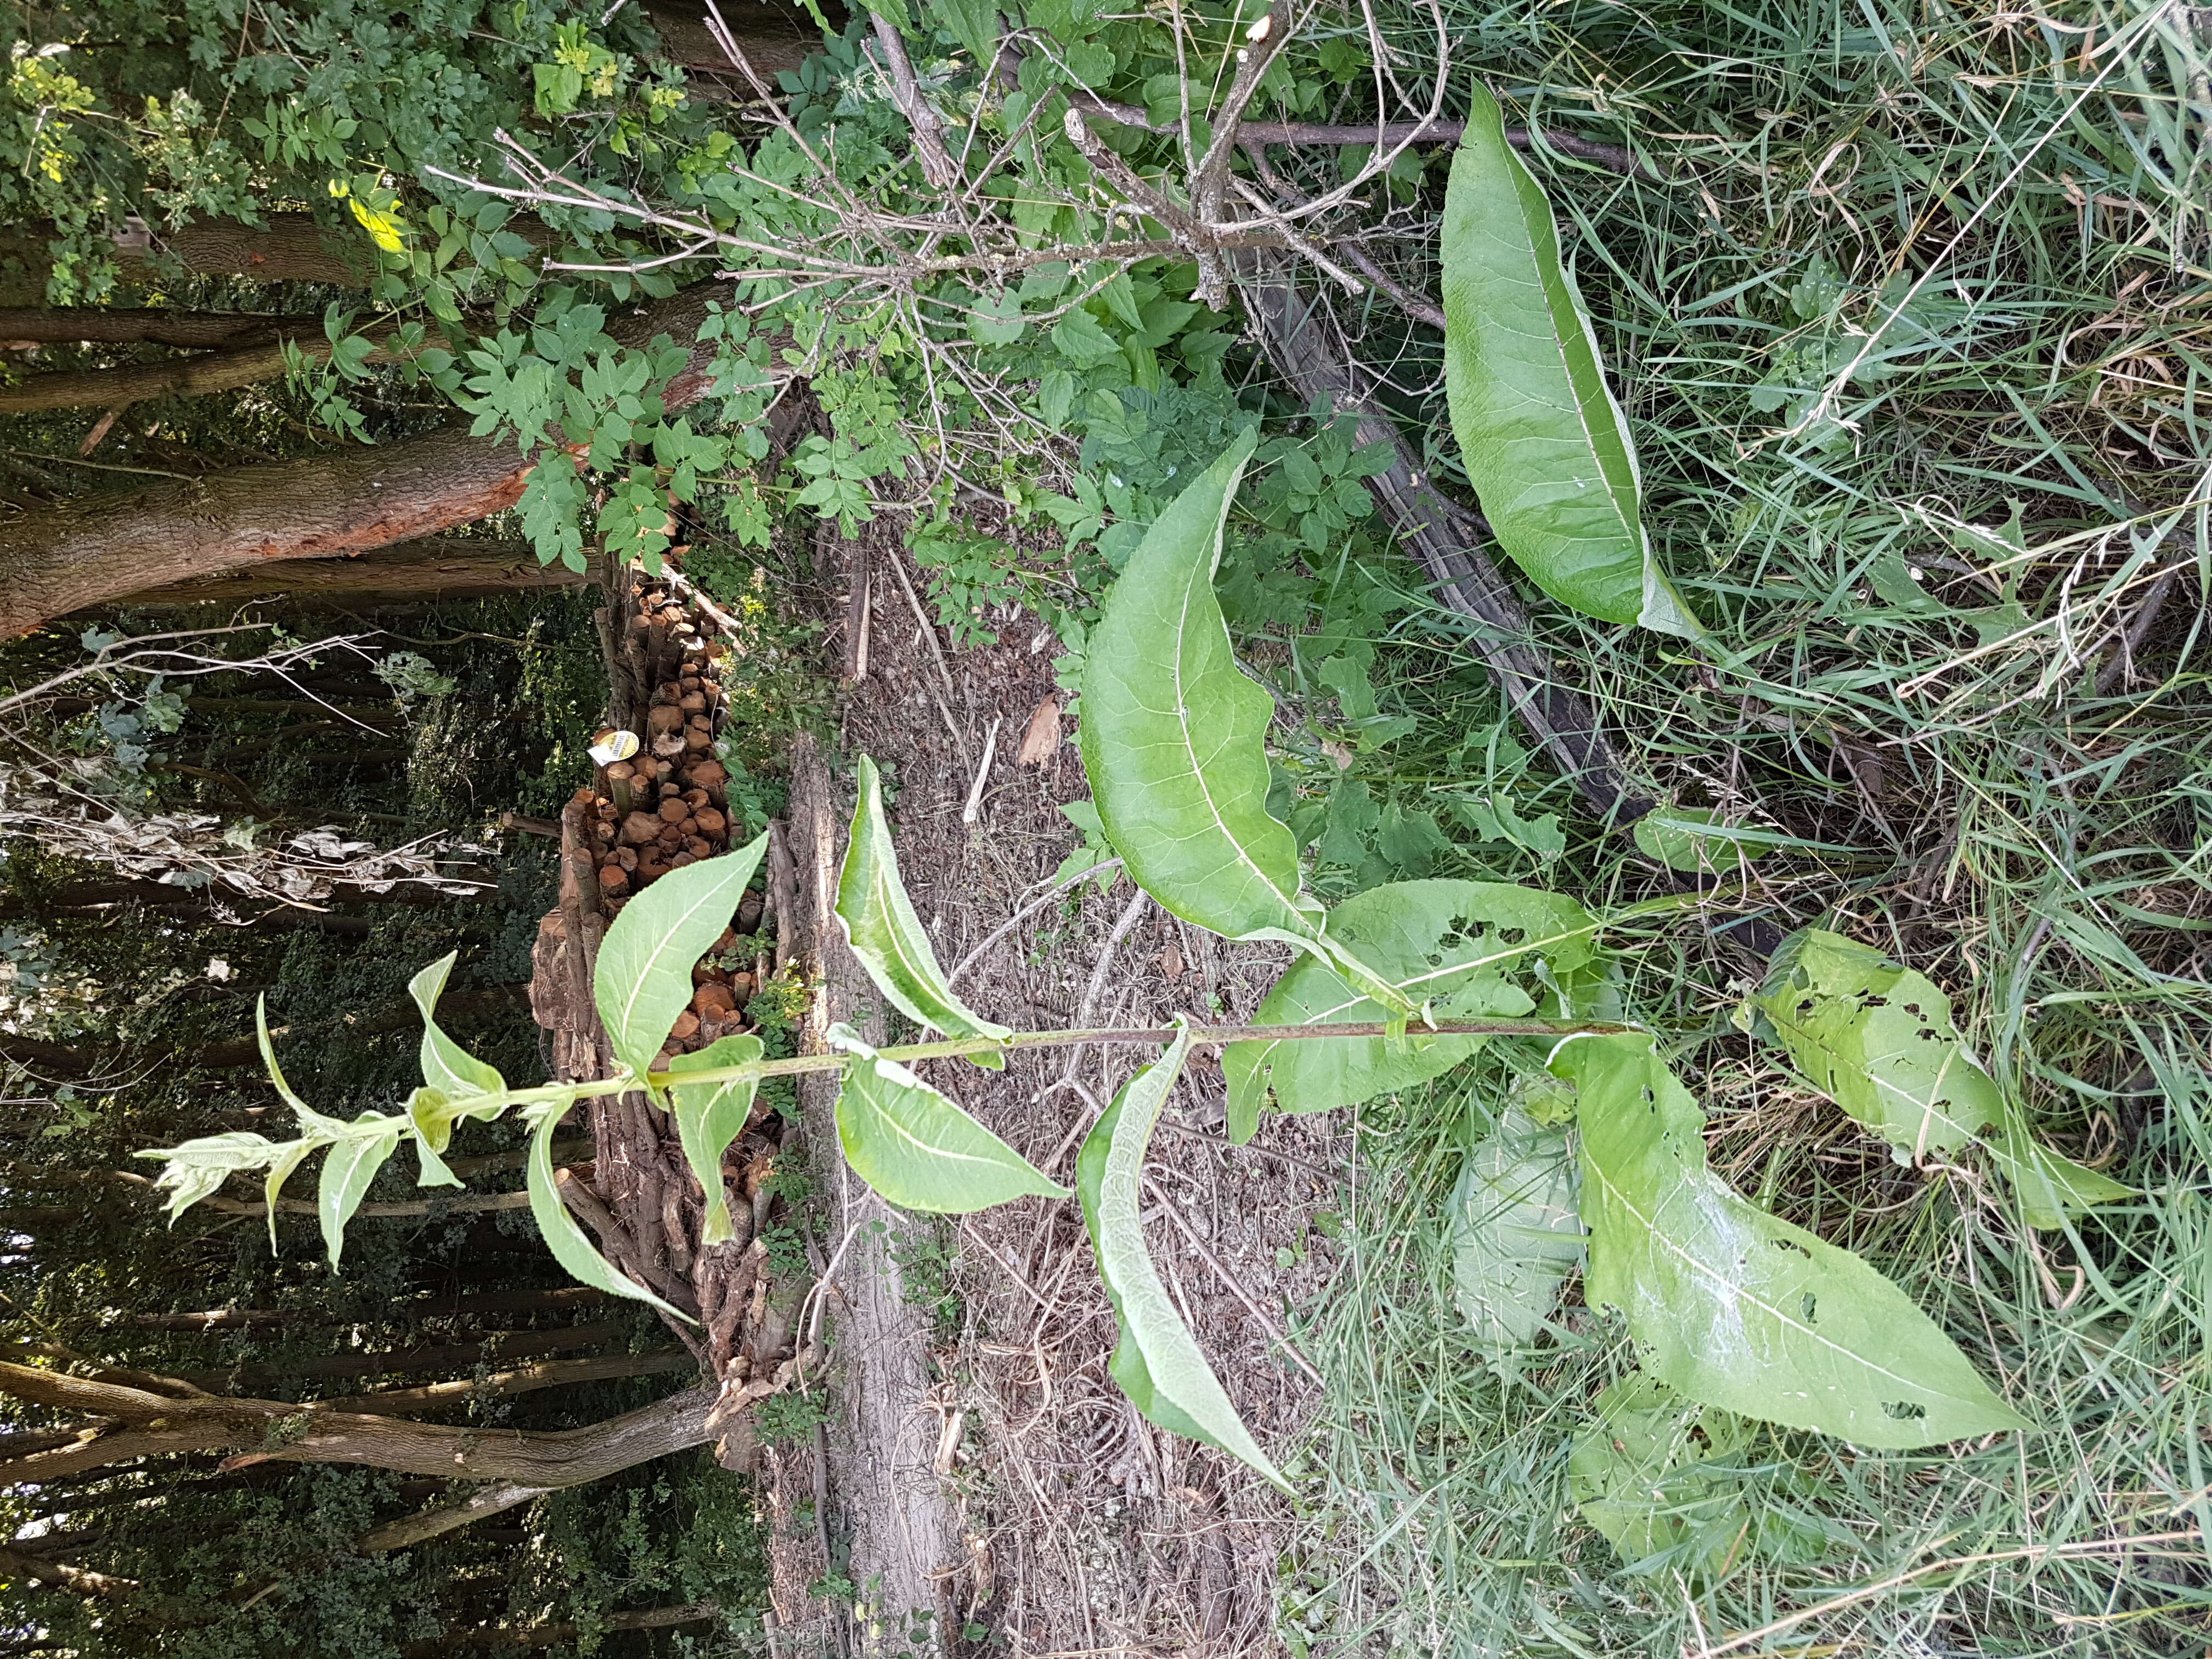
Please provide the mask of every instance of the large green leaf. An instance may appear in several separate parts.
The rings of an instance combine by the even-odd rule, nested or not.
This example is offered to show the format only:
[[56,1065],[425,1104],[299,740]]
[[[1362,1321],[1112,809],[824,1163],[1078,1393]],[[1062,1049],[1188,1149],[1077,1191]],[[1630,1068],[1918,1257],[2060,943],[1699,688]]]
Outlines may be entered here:
[[1584,1243],[1575,1189],[1573,1161],[1565,1127],[1538,1122],[1516,1108],[1503,1112],[1496,1129],[1468,1153],[1447,1210],[1453,1255],[1455,1301],[1478,1345],[1492,1348],[1526,1346],[1540,1335],[1563,1283],[1582,1261]]
[[600,1254],[557,1193],[551,1155],[552,1138],[565,1109],[556,1105],[543,1109],[532,1135],[526,1167],[526,1184],[532,1216],[541,1234],[558,1264],[579,1282],[607,1293],[646,1303],[685,1322],[696,1322],[651,1291],[619,1273]]
[[1682,1397],[1650,1376],[1637,1371],[1611,1384],[1593,1401],[1594,1420],[1577,1436],[1568,1457],[1569,1491],[1583,1520],[1607,1538],[1628,1568],[1643,1573],[1681,1571],[1711,1577],[1743,1555],[1754,1536],[1755,1523],[1739,1478],[1725,1465],[1748,1443],[1755,1431],[1744,1419]]
[[672,1056],[670,1066],[674,1114],[684,1155],[707,1199],[702,1229],[702,1243],[713,1246],[733,1237],[721,1168],[722,1155],[746,1125],[757,1091],[757,1078],[747,1077],[713,1083],[684,1084],[679,1075],[687,1072],[745,1065],[760,1060],[764,1050],[761,1039],[750,1034],[722,1036],[703,1050]]
[[765,833],[741,848],[667,872],[629,901],[607,931],[598,954],[593,996],[617,1058],[641,1076],[646,1072],[693,994],[690,969],[727,927],[767,845]]
[[[1327,913],[1326,934],[1349,943],[1364,963],[1396,985],[1413,1005],[1429,1002],[1438,1018],[1529,1013],[1536,1002],[1512,976],[1542,959],[1556,984],[1581,973],[1593,959],[1597,923],[1571,898],[1506,884],[1430,880],[1389,884],[1361,893]],[[1269,1095],[1285,1112],[1320,1111],[1357,1103],[1441,1075],[1482,1046],[1480,1036],[1425,1036],[1414,1030],[1404,1036],[1237,1043],[1224,1049],[1230,1138],[1239,1144],[1249,1139]],[[1310,955],[1294,962],[1261,1004],[1255,1020],[1268,1024],[1369,1023],[1387,1020],[1389,1011],[1362,994],[1327,963]]]
[[1961,1042],[1952,1021],[1950,999],[1922,975],[1892,962],[1881,952],[1832,932],[1809,927],[1792,936],[1775,956],[1766,981],[1751,1000],[1807,1082],[1891,1145],[1917,1158],[1981,1143],[2013,1182],[2031,1225],[2057,1228],[2068,1212],[2130,1196],[2129,1188],[2034,1144],[2020,1112]]
[[1064,1197],[1069,1194],[948,1097],[902,1065],[882,1058],[848,1028],[838,1024],[825,1035],[830,1045],[850,1054],[835,1109],[840,1139],[848,1163],[868,1185],[890,1202],[901,1207],[943,1213],[969,1213],[1027,1195]]
[[1641,1035],[1571,1039],[1556,1051],[1553,1068],[1577,1084],[1581,1145],[1581,1214],[1590,1236],[1584,1297],[1591,1304],[1619,1307],[1651,1374],[1691,1398],[1759,1419],[1820,1431],[1868,1447],[1911,1447],[2027,1425],[1988,1388],[1958,1347],[1892,1283],[1857,1257],[1747,1203],[1707,1169],[1701,1109]]
[[1274,708],[1271,696],[1237,666],[1212,583],[1231,501],[1257,438],[1249,429],[1183,491],[1152,526],[1110,592],[1087,641],[1079,746],[1100,820],[1133,880],[1175,915],[1229,938],[1316,935],[1316,916],[1300,903],[1297,850],[1290,830],[1266,810],[1270,776],[1263,740]]
[[1158,1061],[1139,1071],[1123,1086],[1085,1142],[1078,1158],[1078,1189],[1102,1280],[1120,1320],[1120,1337],[1109,1369],[1116,1382],[1147,1419],[1164,1428],[1226,1450],[1286,1491],[1288,1485],[1253,1438],[1176,1310],[1149,1256],[1141,1224],[1140,1174],[1148,1142],[1189,1052],[1191,1037],[1186,1026]]
[[1703,631],[1654,561],[1639,518],[1639,471],[1625,418],[1608,387],[1586,311],[1560,256],[1556,225],[1540,188],[1507,143],[1499,106],[1478,82],[1470,83],[1470,117],[1450,171],[1441,239],[1446,379],[1450,417],[1464,468],[1498,542],[1526,574],[1552,596],[1594,617],[1692,637]]
[[318,1215],[331,1266],[335,1269],[340,1262],[345,1227],[360,1206],[377,1172],[397,1148],[402,1120],[364,1112],[355,1120],[356,1125],[391,1125],[380,1133],[349,1135],[331,1144],[320,1170],[317,1205]]
[[916,1023],[951,1036],[1007,1036],[1011,1029],[984,1019],[966,1006],[951,991],[902,882],[891,836],[884,811],[879,777],[873,762],[863,754],[856,763],[857,800],[838,890],[835,911],[852,949],[883,994]]

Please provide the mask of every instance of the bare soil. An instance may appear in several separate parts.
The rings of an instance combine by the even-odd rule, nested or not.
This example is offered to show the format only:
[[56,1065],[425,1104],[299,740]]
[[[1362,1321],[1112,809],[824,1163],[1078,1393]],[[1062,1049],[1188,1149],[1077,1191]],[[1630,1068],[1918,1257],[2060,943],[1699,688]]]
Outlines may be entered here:
[[[1030,1200],[956,1221],[902,1215],[848,1191],[832,1299],[841,1316],[871,1299],[862,1272],[893,1280],[921,1353],[831,1352],[841,1389],[866,1391],[902,1371],[927,1431],[899,1460],[908,1488],[923,1447],[958,1550],[908,1566],[934,1584],[939,1618],[985,1626],[1015,1655],[1228,1656],[1279,1652],[1272,1628],[1284,1501],[1229,1457],[1146,1425],[1107,1376],[1116,1330],[1075,1202]],[[1085,879],[994,940],[1003,923],[1042,894],[1079,836],[1058,808],[1088,793],[1053,672],[1054,646],[1025,616],[989,647],[955,651],[915,602],[921,584],[894,539],[865,532],[861,542],[824,544],[819,609],[846,676],[830,787],[836,846],[819,849],[833,870],[851,805],[850,757],[866,752],[884,771],[902,872],[942,963],[968,965],[955,987],[977,1010],[1019,1029],[1248,1017],[1284,964],[1283,947],[1231,945],[1180,922],[1120,879],[1103,895]],[[1312,1213],[1335,1207],[1335,1176],[1348,1150],[1342,1125],[1328,1118],[1270,1119],[1252,1146],[1231,1150],[1221,1139],[1224,1085],[1217,1055],[1194,1056],[1148,1162],[1147,1241],[1167,1282],[1243,1418],[1279,1459],[1291,1452],[1316,1403],[1316,1389],[1284,1336],[1331,1270],[1328,1240],[1310,1231]],[[1071,1183],[1077,1145],[1112,1091],[1148,1056],[1139,1048],[1101,1045],[1018,1056],[1003,1073],[958,1061],[929,1062],[927,1074],[1049,1174]],[[898,1609],[861,1585],[860,1648],[891,1640]],[[822,965],[848,1004],[857,1000],[850,957]],[[796,1509],[811,1472],[793,1466],[778,1509]],[[819,1604],[781,1607],[787,1623],[822,1626]],[[871,1529],[842,1492],[843,1536]],[[794,855],[808,867],[794,800]]]

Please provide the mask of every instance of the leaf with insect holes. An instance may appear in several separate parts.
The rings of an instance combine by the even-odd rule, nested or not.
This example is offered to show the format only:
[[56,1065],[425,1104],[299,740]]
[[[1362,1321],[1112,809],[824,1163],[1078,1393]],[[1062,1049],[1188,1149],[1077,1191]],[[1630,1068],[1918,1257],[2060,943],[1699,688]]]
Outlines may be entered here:
[[1776,1036],[1806,1082],[1891,1145],[1914,1158],[1954,1152],[1973,1142],[1986,1146],[2014,1188],[2031,1226],[2059,1228],[2066,1214],[2131,1195],[2130,1188],[2035,1144],[2018,1109],[1963,1045],[1952,1021],[1950,999],[1923,975],[1893,963],[1880,951],[1826,930],[1808,927],[1791,936],[1772,958],[1768,976],[1748,1006]]
[[1895,1285],[1858,1257],[1747,1203],[1707,1169],[1702,1110],[1642,1035],[1571,1038],[1554,1051],[1553,1069],[1577,1086],[1582,1218],[1590,1235],[1584,1300],[1619,1309],[1650,1374],[1688,1397],[1757,1419],[1822,1431],[1866,1447],[1908,1448],[2031,1425],[1990,1390],[1955,1344]]
[[[1540,960],[1557,984],[1583,972],[1593,959],[1598,924],[1571,898],[1510,884],[1438,879],[1388,884],[1349,898],[1328,914],[1325,934],[1348,943],[1374,971],[1391,980],[1413,1005],[1430,1002],[1437,1018],[1527,1015],[1537,1001],[1511,975],[1531,975]],[[1249,1139],[1269,1097],[1285,1112],[1321,1111],[1360,1102],[1439,1076],[1481,1048],[1485,1037],[1422,1036],[1416,1029],[1401,1039],[1382,1037],[1235,1043],[1224,1050],[1230,1139],[1239,1145]],[[1316,957],[1293,961],[1255,1016],[1264,1024],[1368,1023],[1386,1020],[1389,1012]]]
[[757,1078],[750,1076],[710,1083],[684,1084],[678,1073],[751,1064],[762,1059],[764,1046],[757,1036],[737,1035],[721,1037],[703,1050],[671,1056],[672,1109],[684,1155],[708,1200],[702,1224],[702,1244],[713,1246],[733,1237],[721,1167],[723,1155],[747,1123],[757,1087]]
[[1538,1122],[1516,1109],[1507,1109],[1492,1133],[1469,1152],[1447,1207],[1452,1249],[1455,1302],[1477,1344],[1490,1348],[1527,1346],[1542,1333],[1561,1286],[1583,1260],[1584,1243],[1574,1184],[1573,1160],[1565,1127]]
[[848,1027],[838,1024],[824,1034],[827,1046],[849,1054],[835,1108],[842,1150],[854,1171],[887,1201],[900,1207],[940,1213],[969,1213],[1031,1194],[1061,1198],[1069,1194],[946,1096],[901,1064],[884,1059]]
[[[872,759],[862,754],[855,764],[858,795],[836,896],[836,915],[854,953],[880,991],[915,1023],[952,1037],[982,1036],[1002,1038],[1011,1035],[1010,1028],[985,1020],[966,1006],[952,992],[902,884],[891,835],[883,808],[879,775]],[[1003,1067],[1001,1056],[976,1056],[979,1063]]]
[[392,1126],[377,1133],[349,1135],[331,1144],[320,1170],[316,1211],[331,1268],[339,1266],[345,1227],[357,1210],[379,1170],[397,1148],[402,1121],[366,1112],[355,1119],[355,1125],[380,1124]]
[[1448,404],[1463,467],[1500,545],[1541,589],[1590,616],[1694,638],[1704,631],[1658,568],[1640,520],[1638,468],[1626,420],[1608,386],[1585,307],[1561,258],[1556,223],[1540,187],[1508,144],[1501,110],[1479,82],[1469,85],[1470,116],[1451,168],[1440,238]]
[[697,1322],[649,1290],[622,1274],[601,1255],[559,1194],[551,1156],[552,1137],[564,1110],[558,1105],[544,1109],[532,1134],[526,1166],[526,1185],[532,1217],[555,1261],[578,1282],[616,1296],[641,1301],[688,1323]]
[[1079,746],[1101,824],[1133,880],[1174,915],[1231,939],[1316,933],[1316,917],[1300,902],[1298,854],[1290,830],[1266,810],[1270,776],[1264,741],[1274,702],[1236,662],[1212,581],[1231,502],[1257,439],[1249,428],[1154,521],[1109,594],[1087,641]]
[[422,1014],[425,1027],[420,1045],[420,1064],[426,1085],[411,1096],[407,1114],[415,1126],[421,1186],[463,1184],[442,1162],[455,1122],[467,1116],[488,1121],[504,1109],[505,1080],[497,1069],[470,1054],[441,1030],[435,1020],[435,1007],[459,953],[452,953],[422,969],[409,982],[409,992]]
[[1289,1486],[1251,1436],[1170,1299],[1146,1246],[1141,1219],[1140,1176],[1150,1139],[1191,1048],[1189,1026],[1180,1021],[1176,1037],[1158,1060],[1131,1077],[1089,1134],[1078,1155],[1078,1189],[1101,1279],[1119,1319],[1120,1336],[1109,1365],[1109,1374],[1146,1419],[1163,1428],[1230,1452],[1285,1491]]
[[1635,1371],[1609,1385],[1592,1403],[1593,1419],[1577,1437],[1568,1455],[1569,1492],[1583,1521],[1604,1535],[1630,1571],[1655,1574],[1682,1570],[1704,1577],[1714,1577],[1744,1554],[1756,1526],[1740,1479],[1728,1467],[1757,1432],[1743,1418],[1684,1398],[1650,1375]]
[[646,1073],[693,995],[690,969],[726,929],[767,846],[765,832],[742,848],[668,872],[629,901],[605,934],[593,974],[595,1002],[617,1060],[641,1076]]

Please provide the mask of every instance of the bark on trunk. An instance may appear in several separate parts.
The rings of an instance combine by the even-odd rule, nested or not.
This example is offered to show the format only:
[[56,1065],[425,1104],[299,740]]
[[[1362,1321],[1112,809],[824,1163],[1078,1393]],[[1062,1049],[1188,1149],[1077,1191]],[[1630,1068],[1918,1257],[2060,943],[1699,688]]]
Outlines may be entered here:
[[[282,376],[288,368],[283,341],[273,339],[181,358],[101,368],[57,371],[27,376],[12,386],[0,387],[0,416],[88,405],[120,410],[137,402],[161,396],[200,396],[229,390]],[[312,332],[294,337],[294,343],[307,361],[319,362],[330,356],[331,343],[318,325]],[[364,361],[388,362],[388,354],[379,349]]]
[[[365,552],[463,525],[515,503],[535,460],[507,438],[471,438],[451,428],[388,446],[338,451],[289,462],[244,467],[74,500],[17,518],[0,529],[0,639],[20,635],[70,611],[113,601],[127,593],[283,559],[333,557]],[[641,346],[659,335],[694,342],[708,301],[727,295],[720,283],[699,283],[610,325],[616,338]],[[694,344],[690,362],[662,391],[666,408],[681,409],[705,391],[714,348]]]
[[708,1441],[707,1419],[719,1392],[711,1385],[694,1388],[616,1418],[580,1429],[550,1432],[422,1424],[401,1418],[324,1411],[312,1405],[210,1395],[177,1396],[0,1361],[0,1391],[24,1401],[120,1422],[117,1429],[87,1428],[79,1443],[13,1460],[0,1474],[10,1484],[33,1485],[144,1455],[228,1449],[241,1452],[225,1468],[240,1468],[273,1462],[349,1463],[428,1476],[504,1481],[547,1490],[581,1484]]
[[597,576],[540,563],[529,543],[512,540],[435,538],[403,544],[361,557],[279,560],[226,575],[130,592],[112,603],[137,610],[203,605],[227,608],[281,598],[289,609],[368,610],[378,603],[475,598],[520,590],[562,588],[591,584]]
[[[377,269],[376,250],[366,233],[353,226],[325,225],[307,214],[276,214],[262,228],[219,219],[175,229],[123,231],[114,237],[114,251],[124,281],[141,283],[167,268],[192,276],[230,276],[263,282],[300,281],[353,287],[363,285]],[[51,263],[52,227],[33,224],[0,235],[0,258],[22,267],[7,286],[15,298],[27,299],[43,289]]]
[[647,1353],[543,1362],[478,1378],[463,1378],[413,1388],[394,1389],[317,1401],[319,1410],[388,1415],[436,1411],[480,1400],[502,1398],[586,1382],[621,1379],[696,1369],[696,1361],[684,1349],[667,1349]]
[[0,349],[58,343],[154,344],[187,349],[234,349],[283,333],[320,332],[320,319],[312,315],[286,316],[155,307],[113,309],[94,307],[0,307]]
[[[836,1393],[838,1413],[828,1437],[829,1482],[851,1538],[851,1577],[880,1585],[875,1605],[894,1616],[926,1612],[944,1617],[951,1585],[966,1556],[945,1481],[933,1471],[939,1420],[932,1412],[931,1335],[920,1305],[909,1298],[890,1231],[865,1224],[892,1215],[866,1188],[850,1182],[852,1206],[830,1218],[830,1231],[849,1240],[829,1306],[836,1310],[834,1350],[844,1361]],[[808,1016],[809,1048],[820,1049],[827,1026],[882,1003],[843,939],[834,915],[840,826],[847,817],[816,740],[802,733],[793,743],[789,821],[799,890],[790,933],[823,986]],[[805,1133],[815,1147],[836,1146],[836,1085],[830,1073],[811,1073],[799,1080]],[[882,1041],[880,1012],[864,1029],[872,1040]],[[777,1609],[789,1624],[799,1610]]]

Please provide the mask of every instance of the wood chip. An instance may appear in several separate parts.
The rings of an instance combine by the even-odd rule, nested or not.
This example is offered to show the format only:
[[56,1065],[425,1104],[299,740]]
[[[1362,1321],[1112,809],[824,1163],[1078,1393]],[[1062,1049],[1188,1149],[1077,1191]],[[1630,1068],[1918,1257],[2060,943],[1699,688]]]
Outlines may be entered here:
[[1038,706],[1033,714],[1018,753],[1018,764],[1024,766],[1042,765],[1052,759],[1061,741],[1060,709],[1055,696],[1047,696]]
[[1159,956],[1157,960],[1164,976],[1171,981],[1179,979],[1184,970],[1185,963],[1179,948],[1171,943]]

